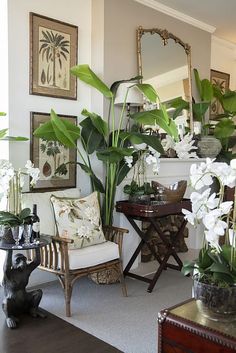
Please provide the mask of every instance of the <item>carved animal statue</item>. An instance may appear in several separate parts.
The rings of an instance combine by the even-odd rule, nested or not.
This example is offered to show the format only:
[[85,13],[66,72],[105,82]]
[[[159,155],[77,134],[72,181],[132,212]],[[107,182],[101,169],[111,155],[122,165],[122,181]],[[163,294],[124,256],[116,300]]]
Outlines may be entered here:
[[12,250],[8,250],[7,253],[4,265],[4,275],[2,284],[4,288],[4,296],[2,307],[4,312],[6,316],[6,323],[9,328],[15,328],[19,320],[17,316],[23,313],[28,313],[34,317],[46,317],[45,313],[40,309],[38,308],[40,301],[42,297],[42,290],[40,289],[34,290],[28,293],[26,290],[31,272],[40,264],[40,251],[38,247],[36,250],[36,256],[34,260],[27,264],[26,257],[22,254],[18,253],[14,255],[12,260]]

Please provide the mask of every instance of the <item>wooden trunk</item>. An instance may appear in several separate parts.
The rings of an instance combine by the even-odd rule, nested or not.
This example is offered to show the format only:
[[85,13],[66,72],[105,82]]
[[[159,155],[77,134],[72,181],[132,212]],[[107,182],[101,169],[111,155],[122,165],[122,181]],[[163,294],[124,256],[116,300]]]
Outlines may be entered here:
[[209,320],[203,317],[198,310],[196,305],[195,300],[191,299],[174,307],[161,311],[158,316],[158,353],[203,353],[207,352],[212,353],[231,353],[236,352],[236,326],[235,322],[226,323]]

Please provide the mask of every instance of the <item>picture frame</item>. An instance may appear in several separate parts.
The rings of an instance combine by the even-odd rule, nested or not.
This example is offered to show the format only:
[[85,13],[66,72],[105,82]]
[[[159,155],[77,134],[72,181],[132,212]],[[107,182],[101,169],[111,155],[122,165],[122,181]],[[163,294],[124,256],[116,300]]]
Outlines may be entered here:
[[77,64],[78,46],[78,27],[58,20],[47,17],[31,12],[30,15],[30,94],[75,100],[77,99],[77,81],[76,77],[71,75],[70,68]]
[[[30,115],[31,124],[30,153],[30,158],[35,167],[40,168],[40,177],[35,186],[31,187],[31,191],[45,191],[55,189],[73,188],[76,187],[76,149],[67,149],[58,142],[54,141],[47,141],[36,137],[32,134],[40,125],[50,120],[50,114],[39,112],[31,112]],[[62,163],[66,163],[71,162],[67,167],[67,175],[54,175],[55,171]],[[77,117],[68,115],[57,115],[60,117],[68,120],[77,126]]]
[[[223,72],[211,69],[211,73],[210,78],[212,84],[216,86],[220,89],[222,93],[225,93],[229,88],[230,78],[230,74]],[[217,115],[222,114],[223,112],[223,110],[218,100],[214,99],[213,98],[210,109],[210,120],[215,120]]]

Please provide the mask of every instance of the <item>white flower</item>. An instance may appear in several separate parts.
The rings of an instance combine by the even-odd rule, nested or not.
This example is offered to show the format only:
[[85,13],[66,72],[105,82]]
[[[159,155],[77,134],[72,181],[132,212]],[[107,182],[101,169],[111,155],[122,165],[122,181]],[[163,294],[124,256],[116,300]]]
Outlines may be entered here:
[[220,236],[220,235],[224,235],[225,231],[225,230],[227,227],[227,223],[221,220],[220,218],[222,215],[221,211],[219,209],[215,209],[211,211],[203,217],[203,223],[207,229],[208,230],[210,230]]
[[124,158],[125,162],[128,166],[130,169],[132,166],[133,160],[133,156],[125,156]]
[[182,213],[186,216],[184,217],[190,224],[195,225],[195,221],[196,219],[195,214],[189,211],[190,210],[182,209]]
[[11,163],[7,160],[1,159],[0,162],[0,192],[1,194],[6,195],[9,189],[10,184],[10,180],[14,177],[14,168],[13,168]]
[[151,154],[149,154],[146,158],[145,160],[148,165],[155,164],[156,162],[156,158]]
[[147,144],[145,143],[141,143],[139,144],[133,144],[134,148],[139,151],[140,150],[145,150],[147,148]]
[[175,147],[175,142],[173,138],[171,136],[167,135],[166,138],[161,140],[162,148],[163,146],[164,151],[168,151],[170,149],[174,149]]
[[30,183],[32,186],[36,184],[37,180],[39,180],[40,171],[39,168],[34,168],[34,166],[30,160],[27,160],[25,167],[26,169],[26,173],[30,175],[32,179]]
[[99,219],[100,217],[97,211],[97,208],[93,207],[86,207],[84,210],[84,214],[88,220],[89,220],[95,225],[99,225]]
[[209,244],[219,252],[221,249],[219,245],[219,235],[217,234],[212,230],[208,230],[204,232],[206,240],[210,243]]
[[235,170],[236,168],[236,159],[232,159],[230,162],[230,167]]
[[206,172],[206,165],[205,163],[201,163],[198,167],[196,164],[191,165],[190,170],[190,177],[191,185],[197,190],[199,190],[204,187],[207,186],[211,185],[213,183],[213,179],[209,172]]
[[193,137],[191,134],[187,134],[178,142],[176,142],[174,148],[177,154],[178,158],[182,159],[187,158],[198,158],[197,154],[192,150],[196,150],[198,148],[195,146],[193,146],[194,142]]

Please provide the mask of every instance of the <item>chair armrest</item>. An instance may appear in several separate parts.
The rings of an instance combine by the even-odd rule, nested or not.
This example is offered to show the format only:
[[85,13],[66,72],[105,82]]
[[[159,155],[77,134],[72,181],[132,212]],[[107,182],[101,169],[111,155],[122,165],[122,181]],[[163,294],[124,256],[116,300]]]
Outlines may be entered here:
[[51,237],[53,241],[60,243],[68,243],[70,244],[74,242],[74,240],[69,238],[65,238],[57,236],[53,236]]
[[103,229],[104,235],[106,239],[115,243],[118,244],[120,253],[121,256],[122,250],[123,238],[124,234],[129,232],[130,231],[126,229],[113,226],[103,226]]

